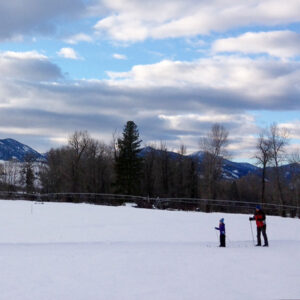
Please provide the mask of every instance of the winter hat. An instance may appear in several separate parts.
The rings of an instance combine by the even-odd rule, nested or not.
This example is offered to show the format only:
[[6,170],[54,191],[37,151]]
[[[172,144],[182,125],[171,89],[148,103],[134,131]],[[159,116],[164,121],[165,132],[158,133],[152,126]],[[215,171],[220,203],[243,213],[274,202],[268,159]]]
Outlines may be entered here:
[[261,206],[260,205],[256,205],[256,209],[259,210],[261,209]]
[[224,218],[221,218],[219,222],[222,223],[224,223]]

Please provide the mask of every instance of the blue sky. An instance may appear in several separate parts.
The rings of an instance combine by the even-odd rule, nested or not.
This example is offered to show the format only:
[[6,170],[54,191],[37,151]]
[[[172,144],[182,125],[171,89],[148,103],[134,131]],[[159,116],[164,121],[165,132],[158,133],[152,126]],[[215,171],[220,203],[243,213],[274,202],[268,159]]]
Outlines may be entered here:
[[69,136],[76,130],[87,130],[93,137],[109,143],[115,131],[121,132],[126,121],[135,120],[145,145],[156,144],[164,141],[170,150],[176,151],[182,144],[186,145],[188,153],[199,150],[199,140],[217,121],[229,130],[231,143],[229,149],[234,160],[249,161],[255,150],[257,136],[262,129],[276,122],[280,128],[288,128],[290,135],[289,152],[298,151],[300,138],[299,101],[300,89],[300,0],[286,0],[284,7],[281,0],[250,0],[243,2],[236,0],[187,1],[171,0],[160,1],[116,0],[52,0],[28,0],[25,7],[24,1],[15,0],[10,3],[0,4],[0,138],[15,138],[42,152],[66,144]]

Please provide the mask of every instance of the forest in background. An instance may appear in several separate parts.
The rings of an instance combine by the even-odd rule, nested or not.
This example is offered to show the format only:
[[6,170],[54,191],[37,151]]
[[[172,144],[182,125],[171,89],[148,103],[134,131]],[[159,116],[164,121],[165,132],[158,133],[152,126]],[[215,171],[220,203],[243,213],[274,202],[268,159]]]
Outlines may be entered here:
[[[234,180],[225,179],[222,175],[223,160],[231,155],[227,150],[229,143],[229,133],[222,124],[214,124],[206,136],[199,139],[199,150],[203,153],[201,158],[186,155],[186,147],[182,144],[176,154],[169,151],[165,142],[158,145],[149,145],[145,148],[140,147],[142,142],[137,125],[132,121],[128,121],[125,125],[121,136],[114,138],[110,144],[94,139],[85,131],[77,131],[70,137],[67,145],[49,151],[45,163],[36,163],[34,157],[27,157],[23,165],[10,160],[1,166],[1,190],[6,191],[18,191],[20,187],[28,193],[99,193],[133,195],[149,197],[172,198],[224,199],[229,200],[279,204],[299,206],[300,175],[298,165],[300,161],[300,156],[296,153],[288,157],[286,153],[288,142],[288,132],[274,124],[262,131],[257,140],[255,157],[257,164],[261,169],[257,174],[250,174]],[[289,177],[285,176],[282,164],[288,160],[291,164]]]

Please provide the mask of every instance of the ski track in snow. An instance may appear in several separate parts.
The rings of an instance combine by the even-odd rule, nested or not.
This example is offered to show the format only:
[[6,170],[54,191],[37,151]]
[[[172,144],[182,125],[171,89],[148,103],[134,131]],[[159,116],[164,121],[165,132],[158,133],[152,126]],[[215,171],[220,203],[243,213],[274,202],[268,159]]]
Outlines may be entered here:
[[[110,207],[81,204],[49,203],[34,206],[33,202],[0,200],[0,299],[29,300],[84,300],[88,299],[113,300],[154,300],[239,299],[300,299],[300,220],[267,216],[267,231],[271,247],[254,247],[247,215],[147,210],[128,207]],[[218,248],[218,237],[214,231],[220,217],[224,217],[228,236],[226,248]],[[256,227],[252,224],[254,233]]]

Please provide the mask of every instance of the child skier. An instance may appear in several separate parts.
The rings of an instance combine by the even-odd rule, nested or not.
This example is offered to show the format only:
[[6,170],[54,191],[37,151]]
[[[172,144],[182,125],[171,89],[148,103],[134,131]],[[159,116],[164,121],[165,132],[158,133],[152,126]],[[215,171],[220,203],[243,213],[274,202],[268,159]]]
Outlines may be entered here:
[[224,218],[221,218],[219,222],[219,227],[215,227],[215,229],[220,231],[220,246],[218,247],[226,247],[225,240],[225,229]]

